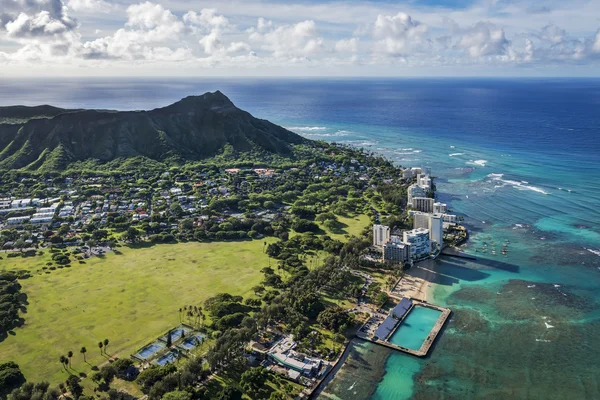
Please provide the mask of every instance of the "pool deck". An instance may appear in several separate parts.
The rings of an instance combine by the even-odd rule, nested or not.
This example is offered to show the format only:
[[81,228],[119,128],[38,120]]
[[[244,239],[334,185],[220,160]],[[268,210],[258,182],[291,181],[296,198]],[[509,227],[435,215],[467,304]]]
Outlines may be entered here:
[[396,331],[415,306],[421,306],[441,311],[441,314],[427,337],[422,344],[419,350],[415,350],[396,345],[391,343],[386,340],[375,339],[371,336],[366,335],[360,329],[357,334],[357,337],[392,349],[419,357],[424,357],[428,354],[430,349],[451,313],[451,309],[431,304],[421,300],[411,298],[409,299],[414,303],[409,312],[404,315],[395,326],[393,331],[388,335],[387,339],[389,339]]

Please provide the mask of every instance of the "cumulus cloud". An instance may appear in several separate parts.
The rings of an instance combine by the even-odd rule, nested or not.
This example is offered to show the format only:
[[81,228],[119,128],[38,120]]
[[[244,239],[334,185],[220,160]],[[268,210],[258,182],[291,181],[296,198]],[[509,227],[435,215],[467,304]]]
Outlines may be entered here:
[[429,41],[427,37],[428,29],[427,25],[421,23],[413,19],[406,13],[401,12],[393,16],[385,15],[379,15],[375,22],[373,30],[373,36],[376,41],[376,50],[383,53],[396,56],[403,56],[418,51],[423,51],[425,47],[429,45]]
[[224,43],[223,35],[228,31],[234,29],[226,17],[217,13],[216,9],[203,9],[199,14],[194,11],[187,12],[183,17],[183,21],[189,25],[193,32],[204,35],[200,38],[199,43],[203,49],[205,54],[209,56],[224,56],[239,53],[248,53],[251,49],[248,43],[241,41],[231,42],[227,44]]
[[515,53],[511,46],[511,42],[507,40],[503,29],[488,22],[480,22],[469,28],[463,30],[459,30],[459,39],[455,46],[456,48],[465,50],[468,55],[473,58],[492,57],[498,57],[510,59],[515,59]]
[[161,45],[168,41],[177,41],[185,30],[185,24],[169,10],[158,4],[146,2],[129,6],[127,10],[128,19],[124,28],[119,29],[112,35],[87,42],[82,44],[82,54],[84,58],[95,59],[113,59],[136,60],[142,59],[151,60],[155,59],[159,56],[163,56],[169,60],[175,60],[182,59],[190,55],[189,51],[182,47],[173,49],[166,45]]
[[336,42],[335,46],[335,50],[338,52],[343,53],[355,53],[358,51],[358,47],[359,39],[355,37],[351,38],[349,38],[340,40]]
[[259,19],[256,27],[249,30],[249,40],[260,45],[262,49],[268,51],[276,58],[287,57],[306,57],[325,51],[324,41],[318,34],[316,23],[311,20],[307,20],[291,25],[284,25],[276,26],[270,21]]
[[8,38],[15,40],[42,37],[56,38],[63,34],[73,31],[77,27],[77,23],[68,15],[68,10],[60,0],[33,0],[21,1],[8,0],[5,5],[3,2],[4,13],[1,18],[2,24]]
[[[260,17],[251,22],[235,13],[223,13],[211,8],[197,8],[189,2],[189,9],[170,9],[158,2],[144,1],[126,6],[106,0],[0,0],[0,68],[7,64],[39,65],[64,63],[83,66],[140,65],[178,62],[178,65],[210,67],[223,66],[259,68],[295,66],[336,68],[351,64],[361,68],[384,66],[456,66],[462,64],[494,63],[506,66],[522,64],[550,65],[559,63],[584,64],[600,61],[600,31],[596,26],[585,34],[572,35],[562,27],[543,20],[546,14],[535,13],[536,22],[529,28],[517,27],[496,16],[492,22],[482,21],[485,17],[475,9],[447,14],[455,20],[434,13],[416,12],[414,6],[398,13],[386,10],[356,15],[355,24],[323,24],[321,16],[293,18],[295,14],[286,14],[286,18],[277,18],[276,12],[264,13],[270,18]],[[113,11],[122,10],[126,20],[116,29],[113,24],[95,25],[97,18],[89,19],[90,13],[111,11],[108,18],[113,18]]]
[[68,8],[77,12],[100,12],[105,13],[109,12],[112,8],[110,4],[103,0],[68,0],[67,4]]

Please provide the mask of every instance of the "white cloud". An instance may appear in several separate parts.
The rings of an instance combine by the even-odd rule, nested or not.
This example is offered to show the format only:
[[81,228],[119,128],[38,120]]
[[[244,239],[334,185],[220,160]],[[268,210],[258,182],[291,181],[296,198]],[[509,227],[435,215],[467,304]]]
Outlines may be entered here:
[[355,53],[358,51],[358,47],[359,39],[355,37],[351,38],[349,38],[340,40],[336,42],[335,46],[335,50],[338,52],[343,53]]
[[304,21],[291,25],[284,25],[276,26],[272,22],[259,19],[257,26],[249,30],[249,40],[260,45],[262,49],[268,51],[276,58],[280,58],[308,57],[325,50],[324,41],[318,34],[316,23],[311,20]]
[[395,15],[379,15],[375,22],[373,30],[373,36],[376,41],[375,45],[375,49],[380,52],[395,56],[403,56],[415,52],[420,52],[426,50],[430,44],[427,37],[428,29],[427,25],[421,23],[413,19],[406,13],[401,12]]
[[225,16],[221,15],[217,15],[215,9],[202,9],[199,15],[194,11],[188,11],[183,17],[183,21],[189,24],[201,26],[207,26],[215,28],[223,29],[229,26],[229,20]]
[[491,23],[485,22],[480,22],[469,28],[457,31],[459,39],[455,46],[456,48],[465,50],[469,56],[473,58],[492,57],[504,57],[502,58],[513,60],[516,56],[511,46],[511,42],[507,40],[503,29],[498,27]]
[[112,5],[103,0],[68,0],[67,4],[68,8],[73,10],[77,12],[96,12],[107,13],[111,11]]
[[[219,5],[219,11],[211,8],[195,8],[195,4],[178,0],[146,1],[126,6],[111,0],[0,0],[0,69],[34,65],[49,66],[71,65],[89,71],[100,65],[108,68],[125,66],[152,71],[153,66],[175,70],[174,61],[190,68],[233,68],[243,74],[250,69],[269,69],[319,71],[346,73],[350,66],[359,74],[386,68],[391,71],[428,67],[456,70],[462,65],[484,64],[508,69],[518,65],[553,66],[565,64],[575,67],[600,64],[600,22],[590,16],[600,5],[600,0],[577,0],[567,3],[545,2],[534,8],[522,1],[510,2],[479,0],[471,6],[458,9],[420,6],[416,3],[406,4],[400,13],[397,6],[386,3],[361,2],[345,3],[336,2],[297,4],[232,0]],[[110,10],[99,19],[94,13]],[[562,21],[559,26],[550,21]],[[570,23],[575,18],[580,24]]]
[[592,47],[592,50],[597,53],[600,53],[600,28],[596,33]]

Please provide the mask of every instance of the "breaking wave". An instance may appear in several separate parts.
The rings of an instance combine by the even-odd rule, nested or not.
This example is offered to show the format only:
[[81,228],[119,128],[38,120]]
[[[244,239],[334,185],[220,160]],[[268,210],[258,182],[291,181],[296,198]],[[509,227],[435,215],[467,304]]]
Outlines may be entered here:
[[326,127],[316,126],[305,126],[303,127],[286,127],[286,129],[293,131],[306,131],[310,132],[313,131],[322,131],[327,129]]
[[537,192],[546,195],[550,193],[541,188],[531,185],[526,181],[520,181],[508,180],[502,179],[504,175],[502,174],[492,173],[487,175],[488,179],[489,177],[492,182],[498,183],[494,186],[497,188],[505,186],[511,186],[519,190],[528,190]]
[[479,166],[484,167],[485,167],[488,161],[486,160],[470,160],[466,162],[466,164]]

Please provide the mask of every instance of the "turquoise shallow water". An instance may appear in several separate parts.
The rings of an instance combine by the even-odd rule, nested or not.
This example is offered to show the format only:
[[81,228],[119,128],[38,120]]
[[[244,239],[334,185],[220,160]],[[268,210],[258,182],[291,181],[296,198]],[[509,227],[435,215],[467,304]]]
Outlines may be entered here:
[[[437,187],[437,197],[464,218],[472,236],[464,250],[477,256],[477,262],[442,258],[429,265],[439,273],[433,301],[453,309],[452,317],[427,358],[419,359],[365,343],[355,343],[346,362],[323,392],[321,398],[394,400],[405,399],[600,399],[600,222],[600,80],[272,80],[172,80],[0,81],[0,104],[51,104],[73,108],[86,107],[128,109],[144,109],[163,106],[188,95],[219,89],[226,93],[238,106],[313,139],[343,142],[385,155],[402,166],[431,166]],[[508,239],[508,255],[501,255],[501,245]],[[481,253],[485,241],[489,251]]]
[[421,306],[415,306],[406,317],[388,341],[393,344],[415,350],[419,350],[431,331],[441,314],[441,311]]

